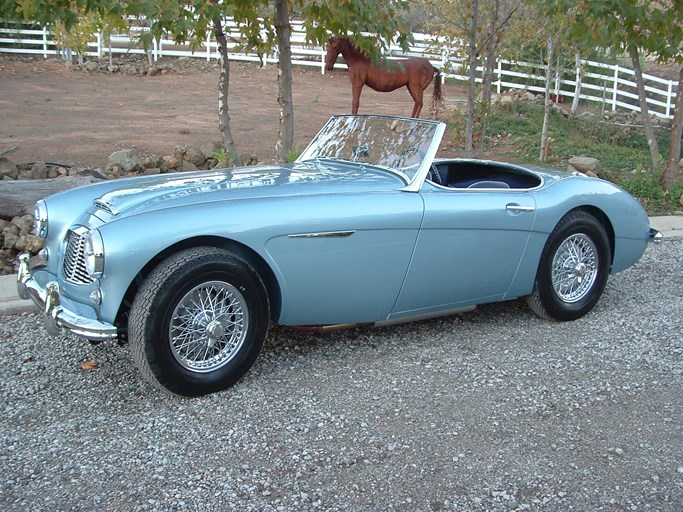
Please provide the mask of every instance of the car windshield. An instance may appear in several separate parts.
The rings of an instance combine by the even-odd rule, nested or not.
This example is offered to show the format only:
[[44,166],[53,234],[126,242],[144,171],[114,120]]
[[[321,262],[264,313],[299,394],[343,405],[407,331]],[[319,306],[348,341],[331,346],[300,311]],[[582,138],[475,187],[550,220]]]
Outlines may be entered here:
[[437,121],[383,116],[334,116],[323,128],[299,157],[298,162],[317,159],[333,159],[381,167],[399,173],[409,184],[426,172],[436,152],[445,126]]

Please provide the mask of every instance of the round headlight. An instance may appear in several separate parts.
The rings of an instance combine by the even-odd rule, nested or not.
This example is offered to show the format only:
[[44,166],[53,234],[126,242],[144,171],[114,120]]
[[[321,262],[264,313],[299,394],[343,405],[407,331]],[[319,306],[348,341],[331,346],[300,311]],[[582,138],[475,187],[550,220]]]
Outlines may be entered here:
[[104,267],[104,247],[101,235],[99,231],[95,229],[90,231],[85,235],[83,249],[85,268],[91,278],[96,278],[101,277]]
[[48,225],[48,214],[47,207],[45,201],[41,199],[36,204],[34,211],[34,226],[36,233],[36,235],[43,238],[47,237]]

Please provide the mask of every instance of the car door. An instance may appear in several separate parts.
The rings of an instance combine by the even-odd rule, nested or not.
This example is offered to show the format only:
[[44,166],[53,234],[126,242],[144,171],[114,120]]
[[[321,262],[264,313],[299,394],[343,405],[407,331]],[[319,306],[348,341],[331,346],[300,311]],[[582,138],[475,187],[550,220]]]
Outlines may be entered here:
[[516,273],[535,219],[535,202],[529,190],[448,189],[427,184],[420,193],[424,201],[425,213],[408,273],[390,318],[394,318],[451,309],[471,304],[490,302],[503,299]]

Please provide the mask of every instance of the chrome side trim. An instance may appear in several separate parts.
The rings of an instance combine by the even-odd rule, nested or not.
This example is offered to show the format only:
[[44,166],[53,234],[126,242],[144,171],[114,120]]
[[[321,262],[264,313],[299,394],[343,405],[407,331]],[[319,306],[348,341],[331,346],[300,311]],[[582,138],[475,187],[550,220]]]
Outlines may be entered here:
[[309,233],[291,234],[287,236],[290,238],[344,238],[348,237],[352,235],[357,231],[354,230],[347,231],[324,232],[314,233]]
[[83,317],[69,310],[61,305],[61,297],[57,281],[48,282],[44,289],[32,276],[29,269],[29,255],[25,253],[19,256],[19,269],[17,287],[18,293],[21,298],[30,299],[44,311],[48,332],[52,335],[58,335],[60,328],[65,328],[74,334],[90,339],[101,340],[118,338],[118,330],[116,326],[94,319]]

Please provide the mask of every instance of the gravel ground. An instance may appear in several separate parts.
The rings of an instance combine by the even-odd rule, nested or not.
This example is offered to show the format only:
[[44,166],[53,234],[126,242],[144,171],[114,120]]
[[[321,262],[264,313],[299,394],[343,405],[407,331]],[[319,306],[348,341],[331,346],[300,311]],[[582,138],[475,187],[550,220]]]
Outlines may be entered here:
[[[73,336],[48,339],[37,314],[1,318],[0,335],[0,394],[3,410],[0,420],[0,509],[5,511],[106,510],[390,510],[423,511],[596,510],[679,511],[683,509],[683,240],[674,240],[650,247],[638,266],[612,277],[596,310],[579,321],[560,324],[537,319],[521,301],[485,306],[462,316],[388,328],[310,335],[273,327],[263,354],[248,376],[230,391],[190,401],[168,397],[140,380],[127,349],[110,342],[95,347]],[[83,370],[81,363],[93,361],[98,368]]]

